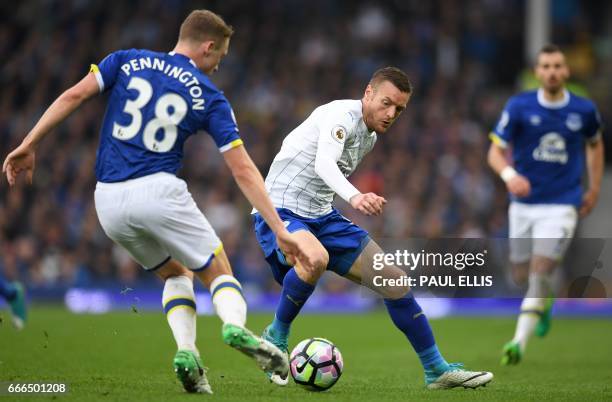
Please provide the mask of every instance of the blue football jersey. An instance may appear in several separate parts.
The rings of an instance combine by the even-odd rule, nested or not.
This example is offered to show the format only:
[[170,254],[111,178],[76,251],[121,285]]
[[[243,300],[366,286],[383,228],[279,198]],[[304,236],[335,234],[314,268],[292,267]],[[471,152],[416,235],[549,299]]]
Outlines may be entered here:
[[92,65],[91,70],[95,75],[101,91],[110,91],[107,108],[101,130],[96,165],[96,175],[99,182],[119,182],[160,172],[176,174],[181,166],[184,142],[191,135],[203,130],[211,135],[221,152],[242,144],[234,115],[229,103],[221,91],[216,88],[207,76],[198,69],[193,61],[184,55],[173,53],[162,53],[145,50],[130,49],[111,53],[97,65]]
[[601,134],[601,120],[593,102],[565,91],[564,100],[557,102],[549,102],[544,98],[542,90],[521,93],[509,99],[496,126],[491,134],[491,141],[503,147],[512,144],[512,154],[515,170],[529,179],[531,186],[531,193],[526,197],[521,198],[513,197],[518,202],[534,204],[568,204],[580,206],[582,198],[581,182],[585,160],[585,141],[596,141]]

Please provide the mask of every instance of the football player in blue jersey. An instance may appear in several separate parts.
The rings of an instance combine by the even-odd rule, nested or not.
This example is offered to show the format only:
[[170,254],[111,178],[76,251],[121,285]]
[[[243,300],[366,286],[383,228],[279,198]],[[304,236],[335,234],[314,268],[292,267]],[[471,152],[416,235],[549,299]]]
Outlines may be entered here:
[[164,53],[133,49],[111,53],[78,83],[57,98],[18,147],[8,155],[3,165],[9,184],[13,185],[21,172],[31,184],[35,162],[36,147],[44,137],[88,99],[99,93],[109,92],[107,109],[102,125],[96,165],[97,184],[95,192],[95,206],[101,225],[108,236],[128,251],[146,270],[154,272],[165,281],[162,304],[178,347],[173,363],[178,377],[188,392],[212,393],[196,344],[196,309],[192,278],[194,272],[210,291],[216,312],[223,322],[222,337],[226,343],[253,358],[262,369],[286,375],[288,364],[285,354],[269,342],[261,339],[245,328],[247,310],[240,283],[235,279],[220,240],[192,198],[184,181],[175,176],[181,165],[184,141],[191,135],[203,130],[211,135],[243,193],[275,232],[280,246],[291,258],[311,265],[310,252],[304,252],[293,234],[287,231],[266,193],[262,176],[253,163],[242,144],[232,109],[224,96],[209,79],[227,53],[232,30],[221,17],[207,10],[195,10],[181,24],[178,42],[172,52]]
[[21,283],[16,281],[12,282],[7,281],[4,277],[0,276],[0,296],[8,303],[11,314],[12,322],[15,327],[20,330],[24,327],[27,317],[27,308],[25,300],[25,294],[24,289]]
[[[564,85],[570,74],[564,55],[556,45],[546,45],[538,54],[534,73],[540,84],[540,89],[517,94],[508,101],[495,128],[490,135],[492,142],[488,155],[489,165],[505,182],[511,198],[509,215],[510,260],[516,282],[528,281],[528,290],[523,300],[514,338],[503,347],[502,365],[518,364],[524,354],[528,340],[533,333],[542,337],[549,331],[554,293],[551,278],[573,237],[578,218],[586,215],[596,206],[603,172],[604,157],[600,117],[593,102],[569,92]],[[585,158],[589,182],[587,191],[583,193],[581,182]],[[506,156],[506,149],[511,146],[511,163]]]

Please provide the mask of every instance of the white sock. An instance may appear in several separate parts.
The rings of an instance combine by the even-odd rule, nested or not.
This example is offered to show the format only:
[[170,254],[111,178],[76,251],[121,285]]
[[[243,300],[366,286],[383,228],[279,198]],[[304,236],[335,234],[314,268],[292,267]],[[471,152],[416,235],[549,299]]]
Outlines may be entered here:
[[230,275],[220,275],[213,280],[210,287],[210,292],[212,296],[212,301],[217,314],[224,324],[228,323],[240,326],[246,325],[247,306],[243,296],[241,286],[237,279]]
[[515,334],[513,340],[519,343],[521,350],[525,351],[529,338],[531,337],[540,318],[540,314],[544,311],[546,301],[546,297],[550,296],[551,290],[551,280],[550,275],[535,273],[531,273],[529,279],[529,287],[525,297],[521,305],[521,313],[518,319]]
[[195,343],[196,339],[196,321],[195,298],[192,280],[185,276],[177,276],[168,278],[165,282],[162,298],[164,310],[166,314],[169,325],[172,331],[179,350],[189,350],[198,353]]
[[529,285],[525,298],[546,298],[551,296],[552,292],[552,275],[533,272],[529,276]]

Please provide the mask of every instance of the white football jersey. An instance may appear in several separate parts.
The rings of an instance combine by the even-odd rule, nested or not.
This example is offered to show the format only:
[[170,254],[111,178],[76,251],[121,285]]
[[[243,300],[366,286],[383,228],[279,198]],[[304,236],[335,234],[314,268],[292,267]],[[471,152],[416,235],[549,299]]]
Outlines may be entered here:
[[288,209],[301,216],[309,218],[316,218],[331,212],[335,192],[315,173],[315,159],[319,147],[337,147],[339,156],[336,162],[341,172],[347,177],[354,171],[362,159],[374,147],[377,137],[375,132],[369,132],[363,120],[361,100],[336,100],[315,109],[310,116],[284,139],[281,149],[274,159],[265,181],[266,187],[275,207]]

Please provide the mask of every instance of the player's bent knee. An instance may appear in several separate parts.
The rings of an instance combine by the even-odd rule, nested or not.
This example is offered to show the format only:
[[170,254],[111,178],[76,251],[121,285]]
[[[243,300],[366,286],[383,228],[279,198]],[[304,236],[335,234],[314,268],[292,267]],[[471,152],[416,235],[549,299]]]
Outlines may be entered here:
[[328,264],[329,258],[328,254],[323,248],[322,252],[317,253],[311,261],[311,265],[307,266],[300,264],[296,264],[294,268],[299,277],[303,280],[309,283],[314,284],[320,277],[326,269]]
[[407,285],[403,285],[399,286],[394,286],[388,287],[384,289],[384,293],[381,295],[386,299],[390,299],[395,300],[403,298],[409,293],[410,289],[411,288]]
[[171,277],[180,276],[186,276],[193,279],[193,273],[187,268],[177,261],[172,259],[171,259],[161,267],[155,271],[158,277],[165,280]]
[[201,280],[205,287],[210,288],[213,280],[222,275],[233,275],[231,265],[224,250],[221,250],[212,260],[209,266],[203,270],[195,272],[196,276]]
[[402,280],[398,280],[395,278],[389,281],[383,282],[384,286],[375,287],[374,289],[379,295],[385,299],[390,299],[394,300],[403,298],[410,292],[410,288],[406,282]]
[[316,255],[313,261],[313,265],[316,269],[318,271],[322,272],[326,269],[329,262],[329,255],[327,251],[323,248],[316,254]]
[[532,257],[530,271],[545,274],[551,274],[555,269],[559,263],[559,261],[547,256],[535,255]]
[[307,250],[311,250],[309,254],[311,261],[311,265],[318,271],[323,271],[326,269],[329,262],[329,255],[327,251],[324,247],[319,241],[312,233],[308,231],[303,231],[301,230],[293,233],[298,236],[301,242],[305,245]]
[[514,283],[518,286],[524,286],[527,284],[529,276],[529,261],[525,262],[519,263],[512,263],[511,275]]

